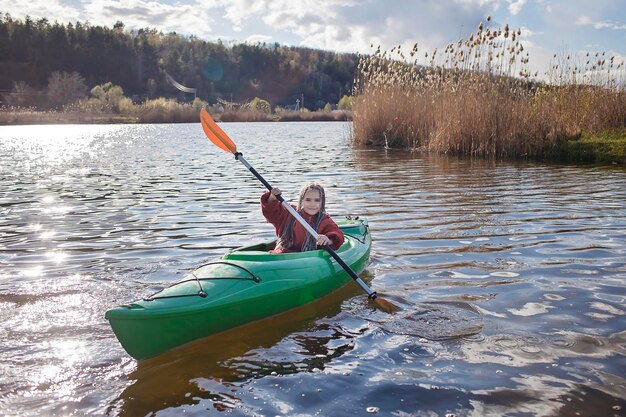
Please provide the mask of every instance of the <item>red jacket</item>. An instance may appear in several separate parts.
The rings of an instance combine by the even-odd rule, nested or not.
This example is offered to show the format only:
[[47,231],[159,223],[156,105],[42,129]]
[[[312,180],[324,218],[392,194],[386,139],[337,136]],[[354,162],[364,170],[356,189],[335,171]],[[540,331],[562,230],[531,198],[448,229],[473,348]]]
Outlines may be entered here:
[[[289,211],[278,201],[268,202],[270,192],[265,192],[261,198],[261,206],[264,217],[275,227],[277,237],[280,237],[287,221],[292,217]],[[317,231],[319,234],[323,234],[330,238],[333,242],[331,246],[335,251],[344,243],[344,235],[336,223],[327,215],[321,222]],[[308,233],[298,221],[295,221],[293,227],[294,232],[293,249],[278,248],[270,252],[274,253],[282,253],[286,252],[299,251],[306,240]],[[303,212],[300,212],[301,216],[314,228],[313,217]]]

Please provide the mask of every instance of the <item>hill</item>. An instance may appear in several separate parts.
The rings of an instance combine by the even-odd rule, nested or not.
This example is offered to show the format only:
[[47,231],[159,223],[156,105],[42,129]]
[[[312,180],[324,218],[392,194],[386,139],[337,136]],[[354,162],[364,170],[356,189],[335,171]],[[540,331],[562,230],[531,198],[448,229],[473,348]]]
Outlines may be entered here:
[[[299,99],[299,104],[313,110],[323,107],[327,103],[337,103],[343,95],[350,94],[358,56],[275,44],[225,44],[221,41],[209,42],[193,37],[186,37],[173,33],[165,34],[149,28],[128,32],[120,21],[111,28],[78,22],[65,25],[43,19],[34,21],[29,18],[18,20],[0,12],[0,95],[19,94],[25,105],[42,108],[51,105],[40,99],[38,93],[46,89],[51,76],[55,73],[79,73],[88,88],[110,82],[121,87],[125,95],[136,101],[159,97],[191,101],[195,96],[213,104],[218,98],[231,102],[244,102],[259,96],[275,106],[293,106]],[[176,83],[191,89],[187,93],[175,88]]]

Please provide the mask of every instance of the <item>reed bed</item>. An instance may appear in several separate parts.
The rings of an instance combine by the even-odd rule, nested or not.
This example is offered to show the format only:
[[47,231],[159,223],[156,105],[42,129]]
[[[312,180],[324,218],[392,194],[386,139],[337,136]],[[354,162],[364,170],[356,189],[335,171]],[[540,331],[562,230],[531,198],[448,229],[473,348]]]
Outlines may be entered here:
[[351,112],[344,110],[336,110],[332,111],[308,111],[304,112],[294,111],[281,111],[278,116],[278,121],[286,122],[289,121],[347,121],[351,120]]
[[112,108],[95,104],[76,103],[68,106],[59,111],[40,111],[33,108],[5,107],[0,108],[0,125],[29,124],[99,124],[122,123],[194,123],[199,121],[199,108],[206,104],[201,102],[187,103],[179,103],[175,100],[162,98],[149,100],[141,104],[133,104],[127,98],[123,105]]
[[219,115],[219,120],[226,122],[264,122],[273,120],[272,115],[267,113],[251,110],[227,110]]
[[560,151],[562,142],[579,137],[582,132],[593,132],[615,128],[623,128],[626,124],[626,95],[623,64],[597,53],[581,65],[568,56],[557,56],[548,73],[548,82],[536,82],[537,75],[528,71],[529,56],[520,40],[521,30],[485,28],[481,22],[476,32],[467,39],[448,45],[443,52],[420,53],[417,43],[406,57],[400,46],[387,51],[377,49],[375,53],[360,59],[355,80],[355,101],[353,119],[353,141],[355,145],[415,149],[440,153],[473,155],[487,157],[537,157],[556,156]]
[[[106,109],[94,108],[81,110],[75,106],[59,111],[41,111],[29,108],[0,108],[0,125],[41,124],[98,124],[121,123],[194,123],[199,122],[199,109],[195,105],[178,103],[173,100],[161,99],[155,99],[139,105],[126,106],[117,113]],[[228,122],[309,121],[346,121],[351,120],[351,111],[326,111],[306,112],[284,111],[274,115],[256,111],[244,111],[229,110],[212,115],[217,119]]]
[[284,122],[307,121],[346,121],[351,120],[351,112],[342,110],[328,111],[289,111],[283,110],[274,114],[251,110],[226,110],[221,114],[216,116],[222,121],[227,122],[258,122],[275,121]]
[[0,109],[0,125],[23,125],[46,124],[101,124],[124,123],[137,123],[137,117],[126,116],[114,113],[105,112],[93,113],[87,113],[79,111],[40,111],[35,109],[25,108],[11,108],[5,107]]
[[200,108],[203,104],[199,102],[189,103],[180,103],[172,99],[159,98],[157,99],[149,100],[140,105],[134,105],[129,113],[134,114],[137,118],[139,123],[194,123],[199,121],[199,112]]

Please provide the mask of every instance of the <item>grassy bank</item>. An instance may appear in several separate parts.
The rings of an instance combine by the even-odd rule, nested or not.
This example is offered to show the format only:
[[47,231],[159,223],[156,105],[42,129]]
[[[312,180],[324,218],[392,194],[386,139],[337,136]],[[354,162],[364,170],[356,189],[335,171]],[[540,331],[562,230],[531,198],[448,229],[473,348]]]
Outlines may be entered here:
[[[416,45],[406,59],[402,50],[380,51],[361,59],[357,71],[355,85],[357,97],[354,110],[353,142],[357,146],[368,146],[409,148],[441,153],[470,155],[494,158],[523,158],[556,159],[572,155],[576,147],[587,149],[581,135],[605,142],[606,138],[598,132],[621,132],[626,125],[626,96],[624,64],[602,54],[589,55],[586,63],[577,63],[569,56],[557,56],[548,74],[548,82],[535,82],[537,74],[530,74],[528,67],[529,57],[519,39],[521,31],[484,28],[481,23],[476,33],[467,39],[447,46],[444,51],[420,53]],[[619,143],[606,147],[607,152],[619,152]]]
[[583,133],[580,138],[567,140],[562,142],[561,147],[560,158],[566,161],[592,163],[605,163],[626,165],[626,128],[621,129],[607,130],[594,133]]

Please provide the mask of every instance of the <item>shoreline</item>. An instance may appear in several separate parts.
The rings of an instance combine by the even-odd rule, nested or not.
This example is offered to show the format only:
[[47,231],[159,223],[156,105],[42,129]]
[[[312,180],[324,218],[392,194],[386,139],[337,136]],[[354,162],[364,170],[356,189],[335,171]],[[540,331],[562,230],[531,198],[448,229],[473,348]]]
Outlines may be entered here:
[[[54,112],[28,111],[0,111],[0,126],[27,125],[72,124],[153,124],[176,123],[199,123],[199,112],[193,111],[182,112],[169,112],[149,113],[145,115],[128,115],[113,113]],[[352,121],[352,113],[345,111],[334,111],[330,112],[320,111],[308,112],[288,112],[276,115],[268,115],[257,112],[227,112],[220,114],[212,115],[217,121],[230,122],[287,122],[310,121]]]
[[[195,112],[182,115],[173,115],[164,114],[144,120],[139,116],[128,116],[110,113],[88,114],[80,112],[46,112],[30,111],[14,112],[0,111],[0,126],[54,125],[75,124],[157,124],[180,123],[199,123],[199,117]],[[582,133],[577,139],[568,139],[561,142],[557,158],[542,159],[546,161],[592,164],[619,165],[626,166],[626,127],[594,133]],[[269,116],[251,112],[243,112],[239,113],[229,112],[216,117],[217,121],[230,122],[288,122],[311,121],[352,121],[352,114],[347,112],[290,112],[281,118],[280,115]]]

